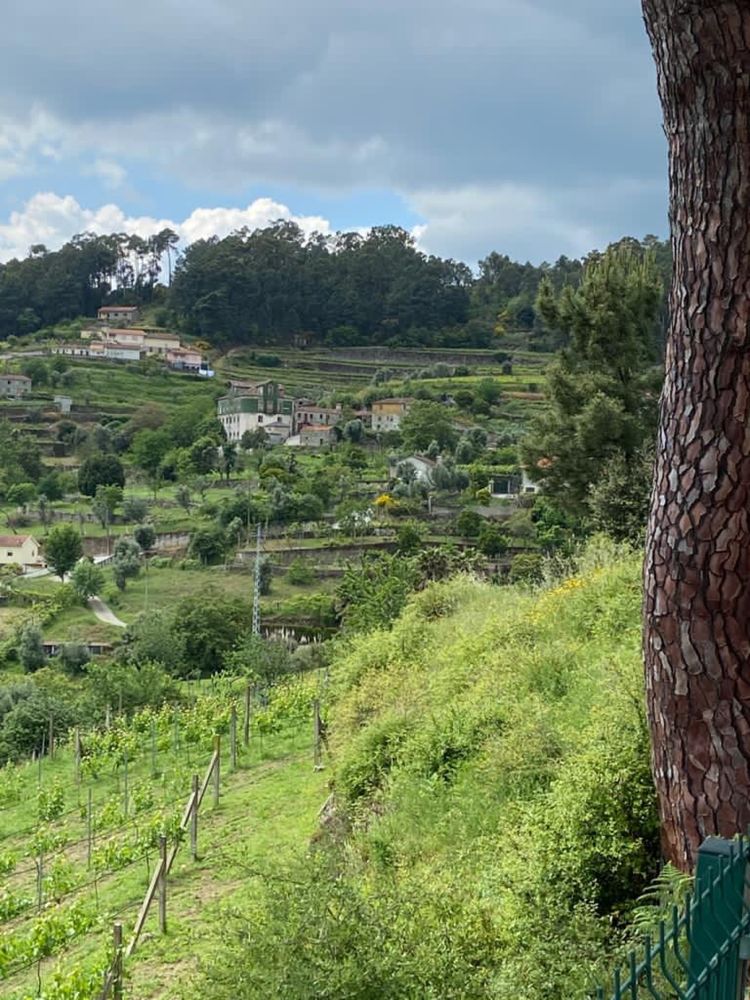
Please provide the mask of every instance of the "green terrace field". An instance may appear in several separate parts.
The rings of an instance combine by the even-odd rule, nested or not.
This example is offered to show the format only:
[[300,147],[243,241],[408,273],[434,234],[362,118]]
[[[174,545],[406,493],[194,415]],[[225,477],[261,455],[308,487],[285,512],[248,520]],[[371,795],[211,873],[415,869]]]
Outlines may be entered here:
[[52,399],[57,394],[72,397],[74,410],[70,417],[79,419],[81,414],[100,420],[104,417],[128,416],[144,403],[157,403],[168,411],[200,397],[214,397],[217,393],[217,380],[204,380],[191,375],[170,371],[160,365],[99,361],[71,357],[65,359],[73,376],[72,385],[59,387],[45,386],[34,387],[31,398],[20,400],[0,400],[0,417],[7,411],[18,410],[21,406],[25,412],[57,411]]
[[[217,360],[217,369],[227,378],[258,380],[277,378],[292,390],[352,391],[370,386],[377,371],[386,368],[402,370],[406,373],[418,372],[440,360],[441,356],[450,358],[460,355],[460,351],[427,351],[403,349],[391,353],[394,357],[389,361],[388,352],[373,360],[357,357],[357,349],[329,351],[284,350],[268,348],[283,362],[278,368],[259,365],[251,359],[251,349],[237,349]],[[473,373],[468,378],[461,376],[447,380],[449,387],[457,388],[464,384],[470,386],[475,380],[489,376],[497,378],[509,388],[527,389],[529,381],[543,386],[543,370],[551,356],[529,352],[514,352],[514,374],[503,377],[500,366],[495,357],[496,351],[470,351],[471,355],[482,359],[467,365]],[[436,387],[443,391],[443,380],[412,379],[413,385],[439,383]],[[396,380],[385,385],[389,390],[405,380]]]
[[[252,563],[243,571],[227,571],[222,566],[197,569],[182,569],[177,566],[152,566],[129,583],[123,593],[116,590],[110,568],[104,566],[105,586],[102,592],[115,615],[128,624],[144,611],[158,609],[172,611],[180,600],[187,597],[198,597],[215,588],[225,597],[243,599],[250,608],[253,595]],[[298,585],[291,583],[281,574],[274,574],[270,593],[261,598],[261,618],[281,618],[304,615],[306,603],[316,607],[320,595],[331,595],[337,583],[335,578],[316,579],[312,584]],[[87,606],[75,605],[63,610],[44,626],[45,641],[66,642],[79,641],[116,643],[122,639],[122,629],[99,621]],[[32,595],[42,599],[54,596],[60,585],[52,575],[38,578],[15,580],[12,588],[22,595]],[[8,635],[23,613],[23,607],[0,607],[0,639]]]
[[[0,861],[5,879],[0,904],[0,992],[5,1000],[23,1000],[36,994],[40,982],[51,995],[85,998],[98,996],[103,973],[110,963],[113,920],[122,921],[126,947],[158,858],[159,835],[164,834],[176,857],[168,877],[167,936],[158,934],[156,901],[152,906],[135,954],[126,961],[126,996],[135,998],[188,996],[190,979],[220,933],[226,908],[245,902],[249,893],[263,894],[265,873],[274,866],[302,858],[316,827],[316,817],[326,797],[326,772],[314,770],[311,698],[319,688],[314,677],[274,689],[267,705],[252,703],[248,745],[244,741],[243,685],[211,685],[194,702],[175,709],[145,710],[129,720],[115,718],[111,729],[81,733],[83,756],[79,764],[71,734],[57,733],[65,741],[52,758],[0,770]],[[190,845],[180,825],[195,773],[203,781],[215,750],[214,733],[221,734],[218,804],[212,779],[198,813],[197,858],[191,857]]]

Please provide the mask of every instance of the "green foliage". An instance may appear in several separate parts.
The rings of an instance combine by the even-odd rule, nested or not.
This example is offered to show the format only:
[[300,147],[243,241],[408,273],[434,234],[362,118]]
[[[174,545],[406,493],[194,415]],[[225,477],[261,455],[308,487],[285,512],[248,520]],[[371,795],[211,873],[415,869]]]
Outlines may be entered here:
[[438,403],[426,401],[415,401],[402,419],[400,428],[405,448],[419,452],[424,451],[436,440],[440,449],[452,449],[455,445],[458,437],[446,408]]
[[101,485],[125,487],[125,475],[123,465],[115,455],[109,454],[95,454],[83,460],[78,473],[78,485],[81,493],[86,496],[93,497],[96,493],[97,487]]
[[252,678],[258,683],[264,686],[275,683],[295,668],[288,647],[281,641],[264,639],[259,636],[249,634],[244,637],[238,647],[227,655],[225,659],[226,666],[230,671]]
[[50,531],[44,542],[44,549],[46,560],[62,580],[65,574],[71,571],[81,557],[83,551],[81,538],[77,529],[71,524],[60,524],[54,526]]
[[57,783],[41,787],[37,794],[37,817],[39,823],[48,823],[58,818],[62,815],[65,803],[64,796],[64,792],[61,786]]
[[403,555],[412,555],[420,549],[422,544],[422,533],[419,527],[413,523],[407,523],[402,525],[398,528],[396,537],[397,551]]
[[477,537],[477,545],[480,551],[485,555],[489,557],[496,557],[501,555],[507,550],[508,544],[508,539],[501,527],[493,521],[485,521],[480,528]]
[[588,263],[579,289],[565,288],[558,296],[547,283],[540,289],[539,308],[548,326],[562,331],[569,344],[548,373],[547,390],[550,405],[537,418],[521,446],[522,460],[534,476],[540,479],[557,506],[579,517],[588,513],[590,489],[597,484],[606,465],[619,455],[628,464],[654,432],[660,379],[657,350],[662,293],[661,280],[654,261],[628,248],[614,247]]
[[510,588],[492,588],[465,578],[430,586],[410,598],[390,630],[379,628],[349,641],[339,652],[332,673],[333,703],[328,722],[335,807],[311,854],[290,869],[278,870],[230,924],[231,932],[205,970],[201,991],[213,997],[435,997],[489,997],[495,1000],[584,1000],[622,946],[619,928],[658,869],[658,826],[641,692],[639,560],[601,545],[585,554],[580,574],[532,595]]
[[466,321],[470,273],[464,265],[424,255],[416,248],[412,236],[396,226],[373,227],[366,236],[348,232],[329,237],[316,233],[307,238],[293,222],[281,221],[258,231],[238,231],[220,240],[198,240],[189,246],[177,267],[171,297],[174,308],[190,332],[216,340],[218,330],[232,342],[253,342],[260,338],[285,339],[303,329],[333,345],[391,341],[403,344],[405,333],[416,326],[424,327],[428,338],[435,329]]
[[315,580],[315,574],[313,570],[304,559],[298,557],[291,562],[286,573],[286,578],[289,583],[299,586],[306,586],[312,584]]
[[123,497],[122,506],[122,515],[125,521],[131,523],[141,523],[147,518],[149,509],[147,501],[140,497],[132,495]]
[[482,517],[475,511],[467,508],[461,511],[456,520],[456,528],[459,534],[468,537],[477,537],[484,522]]
[[207,588],[200,596],[186,597],[177,604],[174,615],[173,635],[180,645],[181,653],[179,670],[182,675],[188,677],[208,676],[221,670],[225,655],[236,646],[249,623],[249,606],[240,600],[228,598],[218,590]]
[[141,550],[138,544],[132,539],[121,537],[116,543],[113,554],[112,565],[114,580],[119,590],[123,591],[127,584],[127,580],[138,576],[141,569]]
[[79,600],[84,603],[91,597],[101,592],[104,585],[104,571],[89,559],[81,559],[75,566],[70,577],[70,582]]
[[61,648],[59,654],[59,661],[65,672],[70,676],[76,676],[82,673],[85,666],[90,661],[91,657],[88,647],[84,643],[78,642],[67,642]]
[[147,523],[136,526],[133,531],[133,536],[135,540],[142,552],[146,552],[154,547],[156,539],[156,532],[153,525]]
[[522,552],[513,556],[508,575],[508,582],[512,584],[521,583],[540,583],[543,576],[543,557],[538,553],[530,552],[526,553]]
[[44,665],[45,655],[42,643],[43,639],[42,630],[36,622],[30,621],[22,626],[18,640],[18,657],[23,668],[27,673],[35,671]]
[[591,488],[589,498],[592,528],[604,532],[617,541],[629,541],[637,544],[643,540],[648,513],[653,471],[653,451],[647,447],[630,459],[620,454],[613,457],[603,469],[600,478]]
[[225,531],[218,525],[205,525],[194,530],[191,536],[189,551],[191,557],[199,560],[204,566],[221,561],[225,554],[227,547],[227,539]]

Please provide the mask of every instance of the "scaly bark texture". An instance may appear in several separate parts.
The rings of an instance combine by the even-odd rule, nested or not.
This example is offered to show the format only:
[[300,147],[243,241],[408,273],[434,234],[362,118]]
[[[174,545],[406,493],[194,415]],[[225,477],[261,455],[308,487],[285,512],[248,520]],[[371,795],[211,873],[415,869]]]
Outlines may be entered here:
[[670,206],[674,268],[666,368],[645,566],[645,667],[654,777],[661,805],[664,855],[684,870],[692,867],[700,841],[708,834],[731,836],[750,826],[750,526],[748,515],[750,480],[750,238],[750,0],[643,0],[643,12],[654,54],[669,150]]

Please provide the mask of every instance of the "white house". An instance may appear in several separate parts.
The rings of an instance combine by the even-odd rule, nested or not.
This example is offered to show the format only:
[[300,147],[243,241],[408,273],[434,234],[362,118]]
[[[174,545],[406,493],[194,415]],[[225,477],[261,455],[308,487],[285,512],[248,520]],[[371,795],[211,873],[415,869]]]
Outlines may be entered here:
[[108,322],[132,322],[137,320],[139,312],[138,307],[134,306],[114,305],[101,307],[98,311],[97,318],[101,321]]
[[105,345],[105,357],[112,360],[131,361],[139,361],[143,353],[143,348],[136,345],[119,343],[120,342],[107,342]]
[[41,566],[45,565],[39,544],[33,536],[27,535],[0,535],[0,565],[8,565],[15,564],[23,567],[32,566]]

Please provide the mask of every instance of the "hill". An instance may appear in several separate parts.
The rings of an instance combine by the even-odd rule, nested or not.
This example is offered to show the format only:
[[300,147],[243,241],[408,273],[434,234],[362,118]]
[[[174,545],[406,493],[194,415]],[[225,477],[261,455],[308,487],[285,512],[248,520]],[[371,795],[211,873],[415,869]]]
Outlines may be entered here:
[[[126,997],[218,1000],[388,998],[493,998],[497,1000],[584,1000],[623,949],[635,902],[659,871],[658,831],[641,694],[639,560],[624,550],[590,546],[574,575],[533,590],[493,586],[466,576],[429,586],[413,596],[393,626],[338,639],[327,682],[310,675],[272,689],[270,705],[256,707],[249,748],[239,747],[237,767],[223,765],[219,808],[203,803],[197,863],[184,845],[169,879],[167,934],[159,935],[153,909],[137,952],[126,964]],[[7,877],[0,916],[0,969],[4,996],[27,1000],[41,981],[47,1000],[98,998],[102,971],[109,963],[112,919],[123,919],[127,942],[154,863],[159,832],[174,839],[192,772],[206,769],[213,731],[229,732],[232,703],[242,712],[242,682],[221,678],[207,687],[188,685],[193,701],[177,711],[147,709],[83,739],[87,752],[80,785],[70,747],[38,764],[7,767],[0,782],[0,859]],[[323,772],[313,768],[309,699],[324,697],[326,748]],[[90,868],[86,859],[87,787],[99,818]],[[41,907],[33,868],[41,857],[44,870]]]
[[196,988],[213,1000],[279,997],[500,998],[504,1000],[560,1000],[587,996],[620,946],[634,900],[658,871],[658,834],[642,705],[639,646],[640,585],[637,558],[592,550],[577,575],[536,594],[481,584],[465,577],[431,587],[414,597],[394,627],[355,639],[338,659],[333,674],[330,763],[335,805],[306,859],[268,874],[264,888],[230,924],[230,943],[219,946]]

